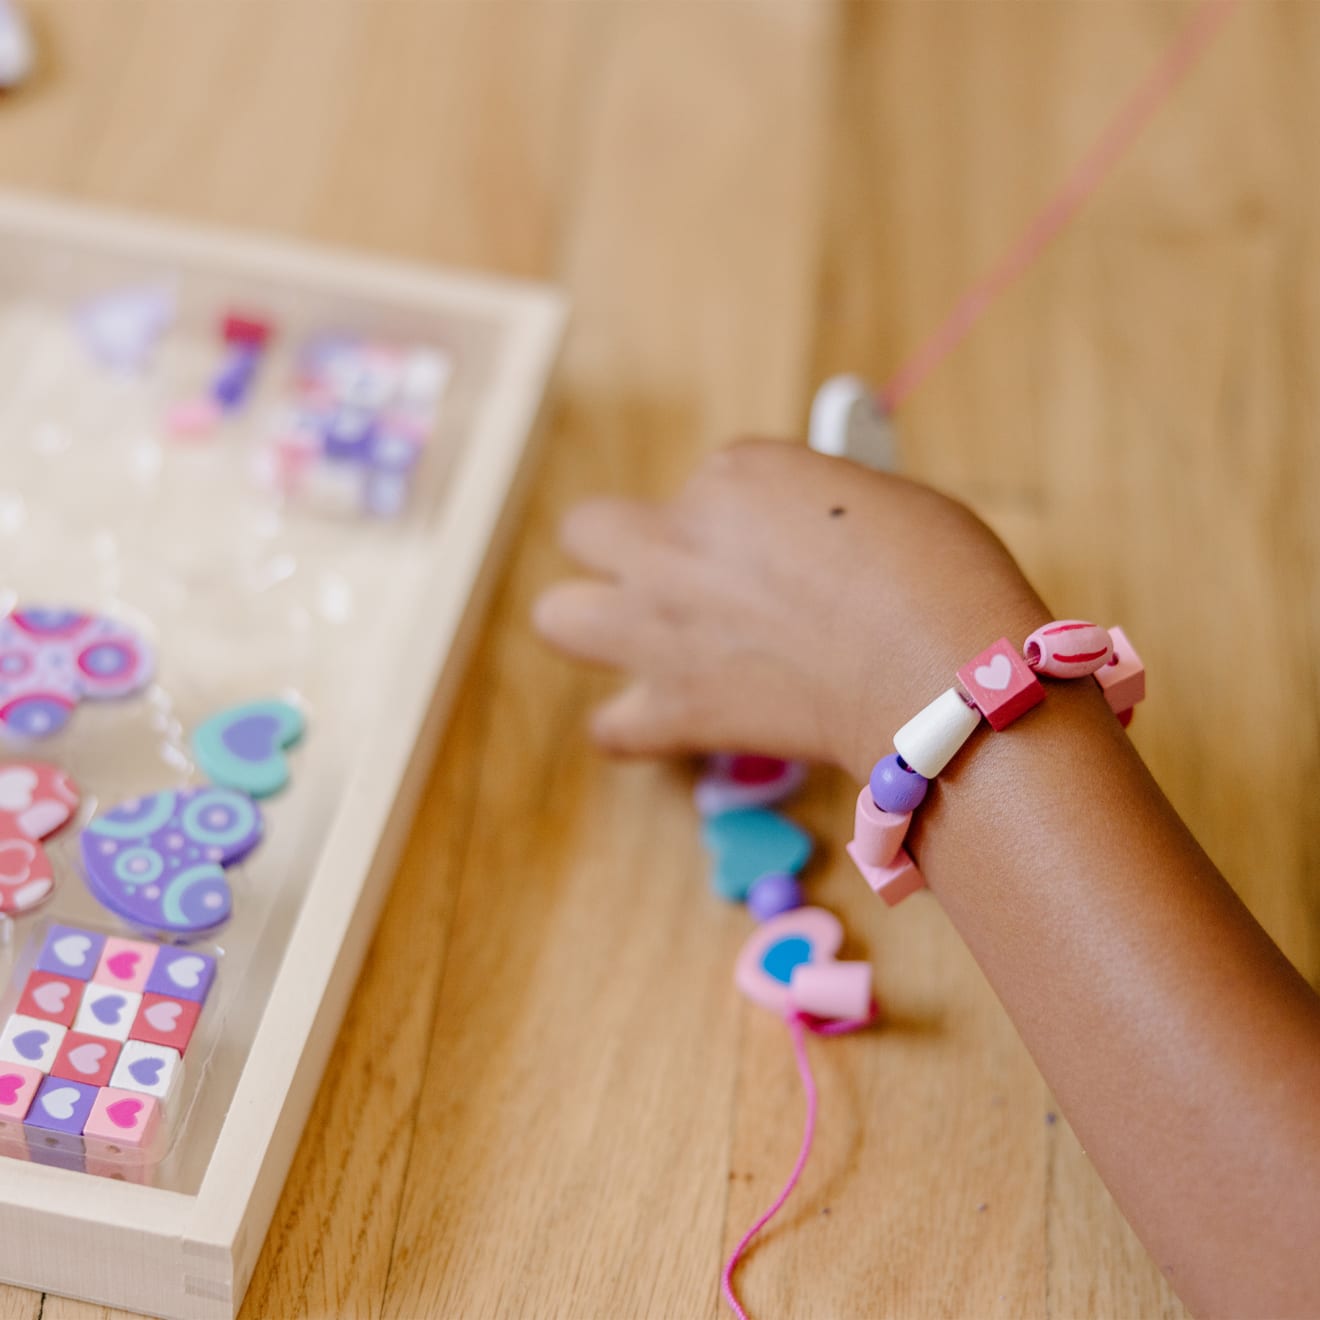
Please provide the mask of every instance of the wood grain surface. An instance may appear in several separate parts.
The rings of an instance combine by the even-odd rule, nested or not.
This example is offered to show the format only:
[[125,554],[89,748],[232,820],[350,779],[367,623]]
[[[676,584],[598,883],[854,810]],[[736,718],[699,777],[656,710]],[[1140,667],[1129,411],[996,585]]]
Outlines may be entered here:
[[[248,1294],[244,1317],[679,1317],[716,1315],[719,1262],[782,1181],[799,1141],[801,1100],[783,1027],[738,1001],[729,974],[749,919],[708,894],[686,767],[606,764],[585,743],[581,717],[610,683],[546,655],[528,631],[528,605],[558,571],[554,524],[575,498],[604,489],[663,495],[701,455],[741,431],[800,434],[814,383],[839,368],[884,378],[1014,236],[1189,14],[1187,4],[620,0],[43,0],[33,5],[46,64],[34,86],[0,103],[0,176],[6,184],[563,282],[577,307],[543,471],[366,969]],[[1152,675],[1133,736],[1173,800],[1268,929],[1314,981],[1320,977],[1319,523],[1314,512],[1320,463],[1320,265],[1315,223],[1320,173],[1320,5],[1254,0],[1084,215],[904,409],[899,432],[907,469],[966,498],[999,529],[1058,608],[1126,625]],[[793,810],[825,844],[811,891],[842,915],[893,1013],[883,1033],[811,1046],[821,1088],[822,1134],[800,1193],[744,1266],[743,1293],[756,1316],[1177,1317],[1183,1310],[1109,1200],[990,990],[931,900],[887,912],[860,887],[843,854],[853,788],[821,773]],[[0,1289],[0,1320],[89,1320],[102,1309]]]

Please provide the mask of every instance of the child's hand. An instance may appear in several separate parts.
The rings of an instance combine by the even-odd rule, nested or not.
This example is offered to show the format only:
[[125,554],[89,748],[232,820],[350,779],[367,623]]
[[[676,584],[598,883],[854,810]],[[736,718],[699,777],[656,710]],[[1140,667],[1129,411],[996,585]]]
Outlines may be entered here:
[[569,514],[562,531],[565,548],[596,577],[563,582],[536,603],[535,624],[550,643],[575,656],[624,670],[630,679],[623,692],[596,712],[592,732],[610,750],[636,754],[737,750],[840,763],[863,779],[898,727],[952,683],[956,667],[1002,635],[1018,643],[1049,616],[1003,546],[966,508],[924,487],[788,444],[745,443],[709,458],[675,500],[659,506],[609,498],[582,505]]

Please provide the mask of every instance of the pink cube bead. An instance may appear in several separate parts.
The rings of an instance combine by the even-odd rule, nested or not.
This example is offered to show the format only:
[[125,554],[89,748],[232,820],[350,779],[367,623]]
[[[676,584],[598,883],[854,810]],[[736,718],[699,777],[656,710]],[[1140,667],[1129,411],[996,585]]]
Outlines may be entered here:
[[0,1063],[0,1120],[21,1120],[26,1116],[34,1096],[43,1078],[43,1074],[36,1068],[12,1063]]
[[872,997],[872,968],[868,962],[822,962],[800,964],[792,970],[788,997],[795,1010],[815,1017],[834,1020],[862,1020],[868,1016]]
[[1044,689],[1024,659],[1006,639],[1002,638],[956,671],[958,678],[979,710],[995,730],[1001,731],[1044,699]]
[[904,841],[911,821],[911,813],[895,813],[887,812],[877,807],[868,784],[862,787],[857,800],[853,844],[857,855],[869,866],[887,866],[894,860]]
[[1111,639],[1107,631],[1093,623],[1077,620],[1057,620],[1037,629],[1026,640],[1022,651],[1029,666],[1037,672],[1059,679],[1076,679],[1093,673],[1107,663],[1113,651]]
[[1145,675],[1143,663],[1120,627],[1113,627],[1109,630],[1115,652],[1109,663],[1096,672],[1095,677],[1104,691],[1109,706],[1117,715],[1129,710],[1145,698]]
[[95,1102],[83,1129],[84,1135],[119,1145],[140,1147],[149,1145],[160,1123],[161,1112],[159,1103],[154,1096],[105,1086],[97,1092]]
[[850,843],[847,847],[848,853],[871,888],[887,905],[892,907],[919,890],[926,887],[924,879],[910,855],[902,848],[888,866],[875,866],[867,864],[859,857],[854,844]]

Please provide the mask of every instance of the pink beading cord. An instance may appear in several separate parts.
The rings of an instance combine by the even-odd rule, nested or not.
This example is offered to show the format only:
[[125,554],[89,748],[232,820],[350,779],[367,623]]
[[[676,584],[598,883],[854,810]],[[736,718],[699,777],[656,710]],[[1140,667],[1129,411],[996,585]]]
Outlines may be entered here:
[[806,1104],[802,1142],[793,1168],[785,1184],[770,1206],[747,1231],[734,1249],[725,1265],[722,1277],[722,1289],[724,1298],[739,1320],[750,1320],[733,1287],[733,1275],[744,1253],[754,1238],[774,1217],[790,1197],[805,1168],[813,1144],[818,1108],[817,1090],[805,1043],[805,1031],[824,1036],[835,1036],[863,1029],[872,1024],[878,1016],[878,1005],[873,1001],[868,1016],[863,1019],[825,1022],[800,1014],[792,1014],[787,1021],[799,1073],[802,1081]]
[[[1241,0],[1205,0],[1147,79],[1122,106],[1083,161],[991,273],[961,298],[943,325],[911,356],[877,397],[884,411],[892,413],[964,339],[988,308],[1042,253],[1100,186],[1165,101],[1189,73]],[[806,1029],[821,1035],[837,1035],[867,1027],[877,1014],[874,1007],[869,1019],[825,1024],[796,1014],[787,1020],[807,1104],[801,1148],[789,1177],[776,1199],[741,1239],[725,1265],[721,1284],[724,1298],[739,1320],[749,1319],[733,1288],[733,1275],[749,1244],[786,1203],[800,1178],[810,1154],[817,1117],[817,1092],[805,1044]]]
[[1041,254],[1097,190],[1163,104],[1196,63],[1240,0],[1207,0],[1197,10],[1146,81],[1126,101],[1072,175],[1035,218],[997,266],[985,278],[967,291],[937,331],[904,363],[877,397],[884,412],[893,413],[962,341],[987,310]]

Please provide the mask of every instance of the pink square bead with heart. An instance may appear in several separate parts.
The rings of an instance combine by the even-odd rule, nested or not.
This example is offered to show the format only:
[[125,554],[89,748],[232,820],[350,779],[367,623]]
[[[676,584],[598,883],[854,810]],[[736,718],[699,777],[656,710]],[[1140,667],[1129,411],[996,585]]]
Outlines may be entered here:
[[109,1038],[71,1031],[64,1039],[51,1069],[54,1076],[98,1087],[109,1084],[122,1048],[120,1042]]
[[159,947],[153,944],[111,937],[107,939],[93,980],[101,984],[139,993],[143,991],[158,954]]
[[957,677],[978,709],[995,730],[1001,731],[1044,699],[1044,689],[1024,659],[1006,639],[1001,638],[957,671]]
[[150,1143],[160,1124],[161,1111],[158,1101],[151,1095],[105,1087],[100,1090],[83,1129],[84,1136],[117,1145],[140,1147]]
[[20,1121],[26,1116],[36,1091],[42,1080],[42,1073],[34,1067],[3,1062],[0,1066],[0,1119]]

